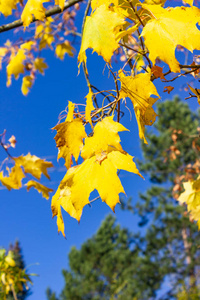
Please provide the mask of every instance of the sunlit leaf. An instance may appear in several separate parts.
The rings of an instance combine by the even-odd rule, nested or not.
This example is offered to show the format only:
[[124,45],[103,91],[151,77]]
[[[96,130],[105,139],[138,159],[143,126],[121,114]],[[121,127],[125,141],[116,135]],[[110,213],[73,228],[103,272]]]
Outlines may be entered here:
[[177,7],[173,8],[165,9],[158,5],[143,5],[144,8],[148,10],[151,17],[150,21],[146,25],[143,30],[141,35],[145,38],[145,44],[149,51],[149,57],[151,61],[155,64],[156,58],[159,58],[169,65],[172,72],[180,72],[179,63],[175,57],[175,50],[177,45],[180,45],[192,52],[194,50],[200,50],[200,32],[196,26],[200,19],[200,10],[196,7]]
[[53,164],[50,162],[48,162],[43,159],[41,159],[38,157],[29,153],[25,156],[21,156],[14,158],[16,165],[23,167],[25,173],[29,173],[35,177],[35,178],[39,179],[41,178],[41,174],[44,174],[49,180],[50,178],[47,172],[47,169],[53,167]]
[[72,57],[74,56],[74,52],[75,50],[71,45],[69,41],[65,41],[64,43],[57,44],[55,51],[56,56],[62,60],[63,60],[66,53],[70,56]]
[[98,122],[94,128],[94,133],[92,137],[87,137],[85,140],[85,144],[80,155],[85,159],[89,158],[96,154],[104,152],[109,152],[116,149],[123,152],[123,150],[120,144],[120,138],[118,132],[123,131],[127,131],[127,129],[121,124],[113,120],[113,116],[109,116],[111,117],[104,118],[101,122]]
[[52,190],[54,189],[51,189],[45,186],[40,183],[37,182],[33,180],[31,180],[27,182],[26,187],[27,185],[27,190],[29,191],[32,187],[36,189],[39,193],[42,193],[42,196],[47,199],[49,199],[49,193],[54,191]]
[[81,47],[79,54],[78,59],[80,63],[85,62],[86,64],[86,56],[85,52],[88,48],[92,48],[96,52],[103,57],[106,62],[110,63],[113,53],[118,47],[118,41],[116,41],[116,34],[118,33],[120,26],[125,23],[124,18],[111,10],[105,5],[101,5],[101,6],[97,8],[91,16],[87,16],[84,28]]
[[89,88],[89,92],[86,97],[86,108],[85,112],[86,120],[87,121],[89,122],[91,126],[93,126],[92,124],[91,113],[93,109],[94,111],[95,107],[93,105],[93,94],[91,88]]
[[33,78],[30,76],[24,76],[23,78],[21,90],[23,95],[24,95],[26,96],[29,92],[29,90],[32,86],[33,82]]
[[152,107],[152,106],[159,98],[152,98],[149,96],[154,95],[159,97],[157,90],[153,83],[151,81],[151,73],[141,73],[135,76],[136,77],[130,76],[125,76],[122,71],[119,74],[119,79],[121,83],[120,97],[122,98],[129,97],[132,101],[137,121],[139,130],[139,135],[141,139],[144,139],[144,142],[147,143],[145,136],[145,125],[151,125],[155,122],[156,116],[157,116]]
[[43,21],[45,18],[45,8],[43,7],[43,3],[45,2],[49,2],[49,0],[28,0],[25,6],[21,16],[21,21],[22,19],[23,24],[25,27],[29,26],[33,19],[33,15],[37,20],[39,20]]
[[9,190],[14,189],[18,189],[22,187],[22,183],[21,182],[22,180],[25,176],[20,166],[19,165],[15,165],[11,170],[11,171],[8,177],[3,175],[3,171],[0,172],[0,180],[3,185]]

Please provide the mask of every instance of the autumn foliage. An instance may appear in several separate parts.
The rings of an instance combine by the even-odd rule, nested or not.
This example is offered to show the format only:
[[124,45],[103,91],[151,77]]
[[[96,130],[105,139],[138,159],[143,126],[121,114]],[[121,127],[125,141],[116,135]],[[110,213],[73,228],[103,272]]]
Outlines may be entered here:
[[[142,176],[133,161],[133,157],[124,151],[121,145],[119,133],[127,130],[120,122],[122,104],[135,113],[138,126],[139,138],[148,145],[144,127],[151,126],[156,120],[157,115],[153,108],[154,103],[160,99],[156,86],[159,81],[165,83],[164,91],[170,93],[173,89],[173,82],[183,76],[191,74],[195,80],[199,78],[199,54],[192,55],[194,50],[200,50],[200,31],[197,26],[200,22],[200,10],[196,2],[191,0],[183,1],[182,6],[172,0],[172,7],[168,7],[168,2],[160,0],[93,0],[88,3],[83,21],[80,50],[78,56],[78,66],[79,72],[82,64],[88,87],[84,109],[77,103],[69,102],[65,113],[54,128],[56,145],[58,149],[58,158],[64,158],[67,171],[52,199],[52,215],[57,217],[58,230],[64,234],[64,224],[61,211],[61,207],[74,218],[80,221],[83,207],[90,203],[90,194],[96,189],[101,199],[114,211],[116,205],[119,201],[119,194],[125,192],[118,176],[119,170],[125,170]],[[6,64],[7,76],[7,86],[11,86],[13,77],[17,80],[22,74],[22,94],[27,95],[35,80],[38,73],[44,74],[47,67],[44,58],[40,56],[43,48],[55,49],[56,56],[62,60],[66,53],[70,56],[74,56],[74,49],[71,37],[77,35],[76,29],[73,18],[77,12],[77,3],[82,1],[72,1],[54,0],[58,7],[49,8],[48,1],[36,0],[28,0],[23,8],[20,1],[16,0],[9,1],[1,0],[0,5],[0,10],[4,16],[11,15],[15,9],[21,12],[21,20],[18,25],[22,25],[30,37],[19,44],[13,44],[8,41],[0,48],[0,61],[2,65]],[[12,157],[9,152],[9,148],[13,144],[4,142],[5,134],[1,134],[1,144],[14,164],[6,176],[4,169],[0,173],[0,182],[9,189],[20,189],[27,173],[39,180],[42,174],[49,178],[47,171],[53,165],[31,154],[18,157]],[[113,89],[101,91],[92,85],[87,66],[87,50],[90,48],[104,59],[106,67],[113,79]],[[200,180],[197,173],[189,181],[184,183],[185,192],[177,199],[182,203],[187,203],[192,219],[199,221],[200,215]],[[34,187],[47,199],[51,190],[34,179],[26,183],[27,189]],[[189,98],[196,97],[199,103],[199,90],[188,84]],[[182,50],[185,57],[183,65],[175,51]],[[31,23],[35,24],[33,36],[28,30]],[[113,58],[121,62],[118,70],[113,63]],[[61,12],[61,17],[55,19],[51,16]],[[8,25],[7,31],[15,27],[15,23]],[[0,31],[5,31],[3,26]],[[56,35],[54,30],[56,26]]]

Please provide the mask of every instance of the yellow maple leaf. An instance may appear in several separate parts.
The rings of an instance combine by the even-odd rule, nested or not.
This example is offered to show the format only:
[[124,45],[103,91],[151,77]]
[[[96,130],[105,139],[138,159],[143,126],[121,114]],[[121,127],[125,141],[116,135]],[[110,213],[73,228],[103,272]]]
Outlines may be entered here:
[[77,162],[79,155],[79,154],[83,145],[83,140],[86,136],[84,125],[82,124],[82,120],[79,118],[73,119],[74,105],[71,101],[69,101],[68,106],[68,114],[66,119],[63,123],[56,125],[53,129],[57,130],[57,133],[55,137],[56,144],[59,150],[58,155],[58,159],[62,157],[65,159],[65,165],[67,169],[71,166],[72,161],[72,157],[73,155],[75,159]]
[[70,101],[68,101],[68,113],[65,121],[71,122],[72,120],[73,122],[73,116],[74,112],[75,104]]
[[120,144],[120,138],[118,132],[123,131],[127,131],[127,129],[121,124],[113,120],[113,116],[109,116],[111,117],[104,118],[102,121],[98,122],[94,128],[94,133],[92,137],[87,137],[85,140],[85,144],[81,152],[82,159],[86,159],[92,157],[93,155],[105,152],[107,153],[113,150],[123,151],[123,150]]
[[[81,165],[69,169],[52,200],[52,206],[53,216],[58,215],[59,219],[60,217],[58,208],[61,207],[65,210],[73,217],[80,221],[82,213],[83,207],[89,203],[89,197],[91,192],[96,189],[98,192],[103,202],[104,202],[114,211],[116,204],[120,203],[119,198],[119,193],[124,193],[124,190],[120,180],[117,174],[117,170],[121,169],[135,173],[141,176],[133,161],[133,157],[128,154],[122,153],[118,151],[113,151],[107,154],[97,155],[85,160]],[[63,227],[58,229],[61,232]],[[62,227],[63,223],[59,221]]]
[[43,21],[45,18],[45,8],[43,7],[43,3],[45,2],[49,2],[49,0],[28,0],[25,6],[21,16],[21,19],[23,23],[24,27],[30,26],[29,25],[32,21],[33,20],[33,16],[38,20],[39,20]]
[[8,65],[7,66],[7,87],[11,85],[11,79],[12,75],[14,75],[15,79],[18,79],[19,75],[24,73],[24,64],[23,64],[26,58],[26,57],[25,53],[23,49],[19,49],[16,55],[11,55],[10,61]]
[[26,96],[28,94],[29,90],[32,86],[33,82],[33,78],[30,76],[24,76],[23,78],[21,90],[23,95]]
[[149,57],[151,61],[155,64],[156,58],[158,57],[166,63],[168,64],[172,72],[180,72],[179,64],[175,57],[175,50],[177,45],[180,45],[192,52],[194,50],[200,50],[200,32],[196,26],[200,19],[200,10],[196,7],[177,7],[173,8],[165,9],[158,5],[143,5],[143,8],[147,9],[151,18],[147,23],[144,28],[141,35],[145,38],[145,44],[149,51]]
[[43,76],[44,74],[44,70],[48,68],[48,65],[45,63],[43,58],[36,58],[34,62],[34,66],[36,70],[38,70]]
[[129,97],[132,101],[137,121],[139,130],[139,135],[141,139],[144,139],[144,141],[147,145],[147,141],[144,133],[145,125],[151,125],[155,122],[156,116],[157,116],[152,107],[152,106],[159,98],[152,98],[149,96],[154,95],[159,97],[157,90],[153,83],[151,81],[151,73],[140,73],[134,77],[130,76],[125,76],[123,72],[119,72],[119,79],[121,83],[120,97],[122,98]]
[[5,16],[13,15],[12,14],[12,10],[15,9],[16,9],[16,5],[18,2],[18,0],[0,0],[0,12]]
[[188,5],[193,6],[193,4],[194,0],[182,0],[184,4],[190,4]]
[[53,34],[48,33],[44,33],[41,38],[39,45],[39,50],[41,50],[47,47],[47,46],[51,48],[52,47],[52,43],[53,43],[55,39]]
[[22,183],[21,182],[22,180],[25,176],[20,166],[19,165],[15,165],[11,170],[11,171],[8,177],[3,175],[3,171],[0,172],[0,180],[3,185],[9,190],[14,189],[18,189],[22,187]]
[[19,47],[22,49],[30,51],[33,45],[35,45],[35,42],[33,41],[29,41],[24,43]]
[[196,89],[192,87],[188,84],[189,87],[192,92],[196,95],[198,103],[200,104],[200,89]]
[[35,177],[36,178],[40,180],[42,172],[49,180],[50,178],[50,177],[47,172],[47,169],[53,167],[53,164],[50,162],[48,162],[34,155],[31,155],[29,152],[26,156],[22,156],[16,157],[14,158],[16,165],[23,167],[25,173],[29,173]]
[[65,42],[58,44],[57,45],[55,51],[56,56],[62,60],[63,60],[66,53],[70,56],[72,57],[74,56],[74,52],[75,50],[71,45],[69,41],[65,41]]
[[70,168],[72,161],[72,154],[77,162],[79,155],[79,154],[83,145],[83,140],[86,136],[85,130],[81,119],[78,118],[71,121],[66,121],[60,124],[56,125],[53,129],[57,130],[57,133],[55,137],[56,144],[59,150],[58,155],[58,159],[62,157],[65,159],[65,164],[66,168]]
[[198,179],[193,181],[193,180],[186,182],[183,183],[183,184],[185,191],[179,196],[178,201],[181,203],[185,203],[187,204],[187,208],[190,213],[190,214],[194,220],[198,221],[198,226],[200,230],[200,177],[198,177]]
[[88,48],[92,48],[96,52],[103,57],[106,62],[110,63],[113,53],[118,47],[118,41],[116,41],[116,34],[118,33],[119,29],[125,22],[123,17],[112,11],[104,4],[97,8],[91,16],[88,16],[87,15],[82,38],[81,48],[78,56],[79,66],[82,62],[86,62],[86,56],[85,52]]
[[6,47],[0,47],[0,71],[2,68],[2,62],[4,58],[8,52],[8,48]]
[[86,121],[88,121],[93,128],[91,116],[91,111],[95,109],[95,107],[93,105],[93,93],[91,89],[92,88],[89,88],[89,92],[86,97],[86,108],[85,113]]
[[62,11],[64,8],[65,0],[55,0],[55,5],[59,5]]
[[104,4],[108,7],[109,5],[114,4],[116,7],[118,4],[118,0],[93,0],[91,1],[91,5],[92,11],[93,11],[102,5],[104,5]]
[[145,0],[143,3],[145,4],[152,5],[164,5],[167,0]]
[[54,189],[51,189],[45,186],[40,183],[37,182],[33,180],[28,181],[26,184],[28,192],[32,187],[36,189],[39,193],[42,193],[42,196],[47,199],[49,199],[49,193],[54,191],[52,190]]

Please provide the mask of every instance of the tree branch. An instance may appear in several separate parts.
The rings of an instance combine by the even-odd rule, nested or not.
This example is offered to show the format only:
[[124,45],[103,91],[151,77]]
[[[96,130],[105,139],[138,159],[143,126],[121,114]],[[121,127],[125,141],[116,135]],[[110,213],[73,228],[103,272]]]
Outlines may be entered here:
[[[20,19],[11,23],[0,26],[0,33],[8,31],[19,27],[23,26],[23,23]],[[62,12],[61,8],[58,6],[56,6],[51,9],[50,9],[45,12],[45,16],[46,18]],[[84,1],[82,0],[70,0],[65,3],[63,11],[76,4],[77,3]],[[37,21],[37,20],[34,16],[31,23],[33,23]]]

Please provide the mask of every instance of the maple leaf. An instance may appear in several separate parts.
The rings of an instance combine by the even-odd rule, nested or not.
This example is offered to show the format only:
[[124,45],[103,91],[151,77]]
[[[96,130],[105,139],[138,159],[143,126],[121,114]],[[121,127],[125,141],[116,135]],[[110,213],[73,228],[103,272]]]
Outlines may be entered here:
[[200,89],[197,89],[192,87],[188,84],[189,87],[192,92],[196,95],[198,103],[200,104]]
[[33,180],[31,180],[26,183],[27,189],[29,192],[30,188],[34,187],[39,193],[42,193],[42,196],[48,200],[49,198],[49,193],[54,191],[52,190],[54,189],[51,189],[45,186],[40,183],[37,182]]
[[0,0],[0,12],[5,16],[13,15],[12,14],[12,10],[15,9],[16,9],[16,5],[18,2],[18,0]]
[[30,51],[33,45],[35,45],[35,42],[33,41],[29,41],[24,43],[19,47],[22,49]]
[[19,165],[15,165],[11,170],[11,171],[8,177],[3,175],[3,171],[0,172],[0,180],[3,185],[9,190],[14,189],[18,189],[22,187],[22,183],[21,182],[22,180],[25,176],[20,166]]
[[85,52],[88,48],[92,48],[93,50],[103,57],[106,62],[110,63],[113,53],[118,47],[118,43],[116,40],[116,35],[119,30],[120,26],[122,26],[125,22],[123,17],[112,11],[105,5],[101,5],[101,6],[97,8],[91,16],[87,16],[83,32],[81,47],[78,57],[79,65],[83,62],[87,63],[86,62],[86,56]]
[[190,4],[188,5],[193,6],[193,4],[194,0],[183,0],[184,5],[185,4]]
[[166,63],[168,64],[172,72],[180,72],[180,67],[178,62],[175,57],[175,50],[177,45],[180,45],[191,51],[200,49],[200,33],[196,25],[199,21],[200,17],[200,10],[196,7],[177,7],[173,8],[165,9],[158,5],[143,5],[143,8],[147,9],[150,13],[151,19],[147,23],[143,30],[141,35],[145,38],[145,44],[149,51],[149,57],[151,61],[155,64],[156,58],[158,57]]
[[98,154],[104,152],[109,152],[113,150],[123,151],[123,150],[120,144],[120,138],[118,132],[121,131],[127,131],[127,129],[121,124],[113,120],[113,116],[109,116],[111,117],[104,118],[102,121],[98,122],[94,128],[94,133],[92,137],[87,137],[85,140],[85,144],[81,152],[81,156],[84,160],[85,159],[89,158],[96,154]]
[[4,58],[8,52],[8,49],[5,47],[0,47],[0,71],[2,68],[2,62]]
[[168,94],[172,93],[170,92],[175,88],[171,86],[165,86],[163,92],[167,92]]
[[153,66],[151,69],[152,74],[156,77],[154,78],[160,78],[164,80],[166,80],[166,78],[164,76],[163,72],[163,68],[158,66]]
[[73,104],[69,101],[69,112],[65,122],[62,123],[55,126],[53,129],[57,130],[57,133],[55,137],[56,144],[59,149],[58,155],[58,159],[62,157],[65,159],[65,165],[67,169],[71,166],[72,154],[77,162],[79,155],[79,154],[83,145],[83,140],[86,136],[85,129],[80,118],[74,119],[73,118],[73,112],[74,108]]
[[89,204],[89,198],[92,191],[97,190],[102,200],[114,211],[116,204],[119,203],[119,193],[125,193],[117,173],[117,171],[122,169],[136,174],[142,177],[133,161],[133,157],[122,150],[118,133],[120,131],[128,130],[126,128],[117,122],[113,122],[113,116],[104,119],[95,125],[93,136],[85,138],[85,144],[81,152],[81,156],[86,160],[82,164],[68,169],[66,174],[60,184],[57,191],[53,197],[51,206],[52,208],[53,216],[57,216],[58,231],[64,232],[64,225],[61,211],[61,207],[73,217],[79,221],[81,217],[83,208],[85,205]]
[[159,98],[152,98],[149,96],[154,95],[159,97],[156,88],[150,79],[152,74],[148,73],[140,73],[134,77],[130,76],[125,76],[122,71],[119,74],[119,79],[121,83],[120,98],[129,97],[132,101],[137,121],[139,130],[139,135],[141,139],[144,139],[144,141],[147,145],[147,141],[144,133],[145,125],[151,125],[155,122],[156,116],[157,116],[152,107],[152,106]]
[[33,78],[30,76],[24,76],[23,78],[21,90],[23,95],[26,96],[28,94],[29,90],[32,86],[33,82]]
[[50,178],[50,177],[47,172],[47,169],[53,167],[53,164],[50,162],[48,162],[34,155],[31,155],[29,152],[26,156],[22,156],[16,157],[14,158],[16,165],[23,167],[25,173],[29,173],[35,177],[36,178],[40,180],[42,172],[49,180]]
[[[80,221],[82,213],[83,207],[89,203],[89,197],[91,192],[96,189],[99,193],[102,200],[104,202],[114,211],[116,204],[120,203],[119,198],[119,193],[125,193],[123,187],[117,174],[117,170],[120,169],[135,173],[141,176],[133,161],[133,157],[128,154],[125,154],[118,151],[113,151],[107,154],[98,155],[85,160],[81,165],[69,169],[62,181],[57,192],[52,199],[52,210],[54,215],[59,215],[58,207],[61,206],[65,210],[73,217]],[[58,227],[59,232],[63,230]],[[62,221],[61,224],[63,226]]]
[[43,76],[44,74],[44,69],[47,69],[48,67],[46,63],[45,63],[43,58],[36,58],[34,62],[34,65],[35,69],[39,71]]
[[93,128],[91,117],[91,111],[95,109],[95,107],[93,105],[93,93],[91,89],[92,88],[89,88],[89,92],[86,97],[86,109],[85,111],[86,121],[88,121]]
[[57,44],[55,51],[56,56],[62,60],[63,60],[66,53],[70,56],[72,57],[74,56],[74,52],[75,50],[71,45],[69,41],[65,41],[64,43]]
[[111,4],[114,4],[116,7],[118,4],[118,0],[93,0],[91,1],[91,5],[92,11],[93,11],[102,5],[106,5],[107,7]]
[[19,74],[24,73],[24,65],[23,63],[26,58],[26,56],[23,49],[19,49],[16,55],[11,55],[10,61],[8,65],[7,66],[7,86],[8,88],[11,84],[11,78],[13,74],[16,80],[17,78],[18,80]]
[[55,39],[53,34],[48,33],[44,33],[42,36],[42,37],[39,44],[39,50],[41,50],[47,47],[47,46],[51,48],[51,46]]
[[145,0],[144,3],[144,4],[153,5],[162,5],[163,6],[167,0]]
[[185,191],[179,196],[178,201],[181,203],[185,203],[187,204],[187,208],[190,213],[190,214],[194,220],[198,221],[198,226],[200,230],[200,177],[198,177],[197,180],[185,182],[183,184]]
[[24,27],[30,26],[29,25],[32,21],[33,20],[33,16],[38,20],[39,20],[43,21],[45,18],[45,8],[43,7],[43,3],[45,2],[49,2],[49,0],[28,0],[25,6],[21,16],[21,19],[23,23]]
[[62,11],[64,8],[65,0],[55,0],[55,5],[59,5]]

